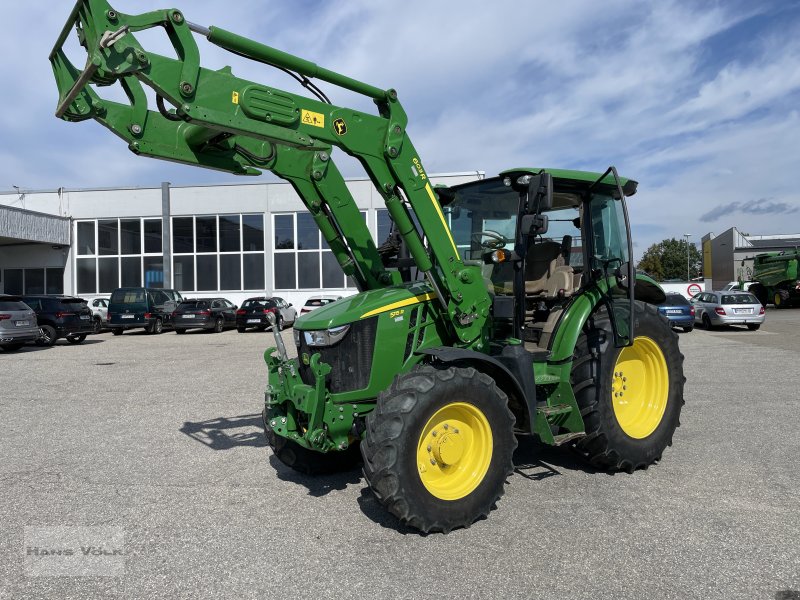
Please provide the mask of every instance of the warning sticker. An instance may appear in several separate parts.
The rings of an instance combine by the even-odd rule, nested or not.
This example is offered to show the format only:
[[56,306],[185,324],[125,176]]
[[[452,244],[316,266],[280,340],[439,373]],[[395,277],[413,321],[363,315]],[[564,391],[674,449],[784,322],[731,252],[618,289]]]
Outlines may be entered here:
[[324,114],[310,111],[303,109],[301,112],[301,120],[303,124],[309,125],[317,127],[324,128],[325,124],[325,119]]

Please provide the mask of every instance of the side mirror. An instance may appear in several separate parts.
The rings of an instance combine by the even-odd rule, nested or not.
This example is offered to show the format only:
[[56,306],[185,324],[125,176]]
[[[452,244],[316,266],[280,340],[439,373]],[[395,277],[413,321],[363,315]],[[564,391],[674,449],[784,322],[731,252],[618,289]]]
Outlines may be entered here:
[[293,305],[294,304],[290,303],[289,302],[288,307],[293,307]]
[[533,214],[523,215],[521,222],[521,233],[524,235],[542,235],[548,231],[549,219],[547,215]]
[[552,175],[548,173],[542,173],[533,176],[529,182],[528,191],[528,213],[539,213],[550,210],[553,205],[553,194]]

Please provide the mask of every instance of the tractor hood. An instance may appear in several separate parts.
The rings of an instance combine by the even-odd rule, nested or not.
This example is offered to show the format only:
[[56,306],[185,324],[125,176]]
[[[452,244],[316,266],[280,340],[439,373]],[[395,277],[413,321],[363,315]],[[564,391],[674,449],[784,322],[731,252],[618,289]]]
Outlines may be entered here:
[[336,327],[374,316],[403,307],[415,305],[435,298],[430,285],[424,282],[415,282],[410,284],[368,291],[335,301],[298,318],[294,328],[301,330],[320,330]]

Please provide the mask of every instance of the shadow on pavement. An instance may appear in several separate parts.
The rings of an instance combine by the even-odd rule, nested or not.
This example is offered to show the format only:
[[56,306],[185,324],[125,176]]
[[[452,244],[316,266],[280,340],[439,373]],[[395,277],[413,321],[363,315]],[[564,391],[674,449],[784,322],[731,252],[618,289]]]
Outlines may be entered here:
[[315,497],[320,497],[332,492],[346,489],[348,485],[356,484],[362,481],[360,465],[346,471],[328,475],[306,475],[295,470],[281,462],[274,454],[270,454],[269,459],[270,464],[275,470],[277,476],[280,480],[303,486],[308,490],[308,495]]
[[221,417],[204,421],[192,422],[188,421],[179,429],[182,433],[214,450],[227,450],[242,446],[257,447],[263,447],[267,445],[264,437],[261,414],[242,415],[234,417]]

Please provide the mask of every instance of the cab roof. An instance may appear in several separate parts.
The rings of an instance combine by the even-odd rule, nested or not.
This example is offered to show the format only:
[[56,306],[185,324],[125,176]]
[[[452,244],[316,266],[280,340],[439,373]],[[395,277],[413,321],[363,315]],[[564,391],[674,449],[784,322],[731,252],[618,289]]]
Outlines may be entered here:
[[[555,181],[558,185],[571,184],[577,187],[587,187],[599,179],[604,174],[597,172],[582,171],[574,170],[543,168],[521,167],[504,170],[500,174],[501,177],[510,176],[518,176],[527,174],[534,175],[538,174],[543,171],[552,175]],[[631,196],[636,193],[638,182],[634,180],[626,178],[620,176],[620,184],[626,196]],[[599,186],[601,189],[615,186],[613,174],[609,173],[603,180]]]

